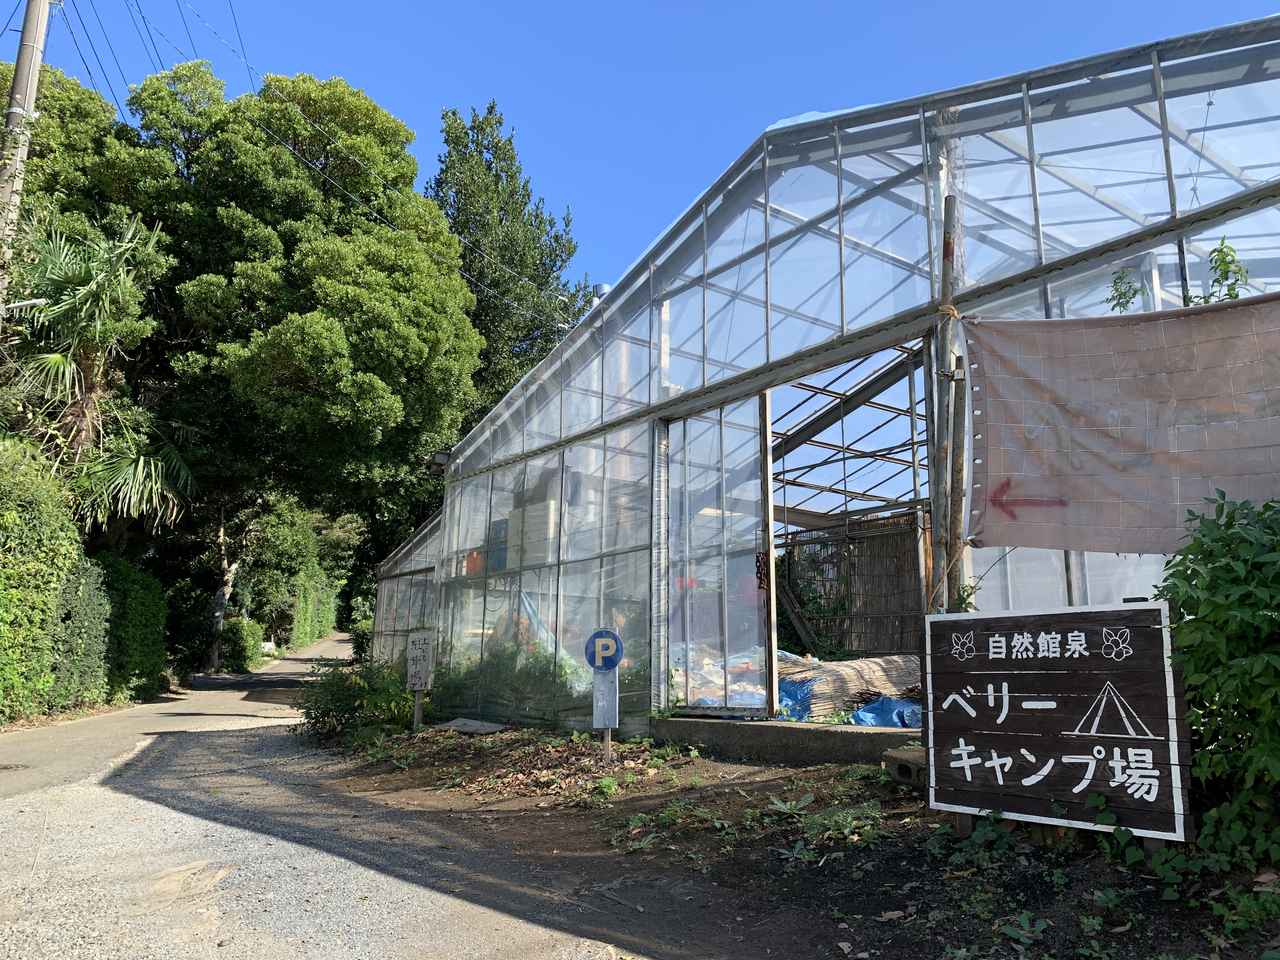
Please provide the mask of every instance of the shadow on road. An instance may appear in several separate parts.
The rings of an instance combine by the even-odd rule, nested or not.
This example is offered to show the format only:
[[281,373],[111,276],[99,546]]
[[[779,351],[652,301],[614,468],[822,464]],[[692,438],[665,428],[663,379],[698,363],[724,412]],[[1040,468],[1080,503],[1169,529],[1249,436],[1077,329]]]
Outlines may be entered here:
[[[278,725],[234,730],[162,733],[103,781],[108,788],[193,816],[306,846],[407,882],[550,928],[667,960],[765,955],[762,939],[794,949],[815,943],[811,919],[784,913],[766,920],[758,911],[742,916],[751,907],[713,884],[683,873],[659,874],[610,854],[566,850],[557,863],[526,861],[483,834],[483,817],[438,810],[401,810],[342,792],[332,784],[348,762],[319,749],[287,727]],[[237,679],[249,701],[263,696],[294,695],[302,677],[289,670]],[[623,895],[596,894],[600,886]]]

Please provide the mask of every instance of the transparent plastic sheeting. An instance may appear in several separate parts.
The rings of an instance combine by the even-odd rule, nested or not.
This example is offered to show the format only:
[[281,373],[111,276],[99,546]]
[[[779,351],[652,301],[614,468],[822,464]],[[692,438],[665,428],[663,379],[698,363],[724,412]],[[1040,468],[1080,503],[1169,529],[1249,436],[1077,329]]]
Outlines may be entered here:
[[618,431],[450,485],[446,498],[441,557],[436,571],[441,631],[436,653],[433,697],[444,707],[491,718],[585,724],[591,715],[591,673],[582,656],[587,636],[602,625],[618,631],[626,652],[620,668],[621,709],[624,716],[647,717],[650,709],[650,576],[652,428],[649,424]]
[[[669,550],[670,617],[650,622],[653,424],[609,428],[623,416],[636,423],[652,406],[748,372],[782,365],[794,354],[928,304],[938,287],[942,197],[959,199],[957,283],[962,290],[1031,270],[1030,277],[970,314],[1032,319],[1107,314],[1113,274],[1123,269],[1138,290],[1134,310],[1163,310],[1209,292],[1211,250],[1226,236],[1250,272],[1245,297],[1280,289],[1280,210],[1266,205],[1206,228],[1182,230],[1178,216],[1273,182],[1280,176],[1280,18],[1269,18],[940,94],[770,129],[646,250],[611,293],[454,449],[437,547],[416,572],[384,569],[379,586],[376,641],[398,656],[411,629],[436,627],[436,692],[475,712],[580,723],[589,715],[589,682],[579,648],[588,626],[615,625],[623,633],[628,655],[622,678],[623,717],[647,714],[650,703],[650,636],[671,635],[656,661],[673,664],[672,698],[732,705],[759,701],[756,625],[734,620],[749,603],[747,482],[737,487],[735,404],[669,425],[693,456],[688,489],[672,481],[668,508],[695,503],[685,553],[673,529],[659,528]],[[1006,556],[975,551],[973,576],[997,561],[979,590],[983,607],[1107,599],[1109,556],[1018,549]],[[1151,240],[1120,255],[1088,256],[1095,244],[1156,227]],[[908,441],[908,417],[884,426],[874,442],[885,447]],[[1068,271],[1054,270],[1056,260],[1083,253],[1085,260]],[[1121,570],[1145,570],[1159,561],[1149,558]],[[742,412],[754,410],[755,397],[742,395]]]
[[[981,85],[970,92],[945,93],[770,131],[650,248],[605,300],[457,446],[453,468],[464,474],[599,426],[928,302],[937,286],[942,198],[950,192],[959,198],[958,281],[961,289],[1009,276],[1172,217],[1171,193],[1183,213],[1279,178],[1280,17],[1251,25],[1166,42],[1149,46]],[[1216,227],[1208,236],[1187,238],[1184,255],[1172,248],[1097,266],[1109,273],[1124,264],[1136,268],[1149,310],[1181,305],[1184,261],[1193,294],[1205,283],[1209,252],[1223,232]],[[1251,274],[1253,293],[1276,288],[1280,223],[1269,209],[1229,231]],[[1046,288],[1027,286],[1035,316],[1089,315],[1101,301],[1094,286],[1057,278]]]
[[757,577],[757,555],[761,548],[763,521],[759,405],[754,399],[670,424],[669,431],[668,547],[670,556],[668,641],[670,670],[668,694],[672,707],[762,709],[766,707],[767,645],[764,599]]

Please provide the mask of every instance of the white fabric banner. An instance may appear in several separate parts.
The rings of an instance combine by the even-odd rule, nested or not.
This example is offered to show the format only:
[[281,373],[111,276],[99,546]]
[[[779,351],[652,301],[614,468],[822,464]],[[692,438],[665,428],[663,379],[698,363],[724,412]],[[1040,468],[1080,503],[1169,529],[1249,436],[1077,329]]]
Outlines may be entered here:
[[1038,321],[965,319],[962,324],[970,368],[972,424],[972,497],[969,530],[978,546],[1021,546],[1122,553],[1173,553],[1185,542],[1187,510],[1202,511],[1217,488],[1233,499],[1280,499],[1280,293],[1238,302],[1139,315]]

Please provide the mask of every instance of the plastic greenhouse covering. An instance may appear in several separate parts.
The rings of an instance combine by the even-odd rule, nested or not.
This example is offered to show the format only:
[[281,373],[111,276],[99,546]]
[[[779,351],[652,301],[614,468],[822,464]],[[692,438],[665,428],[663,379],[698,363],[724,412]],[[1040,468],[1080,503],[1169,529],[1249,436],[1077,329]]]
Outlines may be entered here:
[[[775,541],[794,531],[921,508],[928,496],[928,388],[918,344],[937,317],[943,196],[958,200],[957,307],[973,315],[1037,318],[1105,314],[1113,276],[1120,270],[1137,285],[1137,310],[1169,308],[1208,291],[1210,250],[1226,236],[1248,269],[1247,295],[1278,289],[1280,267],[1280,18],[1267,18],[904,101],[776,125],[765,133],[648,249],[570,334],[510,392],[451,453],[443,509],[380,567],[373,655],[399,660],[417,630],[434,651],[433,699],[468,715],[580,725],[589,722],[591,677],[581,654],[587,634],[601,625],[619,630],[626,650],[620,673],[624,724],[640,725],[655,708],[752,715],[772,706],[773,611],[768,595]],[[1149,593],[1163,559],[992,548],[969,557],[981,609],[1109,601]]]

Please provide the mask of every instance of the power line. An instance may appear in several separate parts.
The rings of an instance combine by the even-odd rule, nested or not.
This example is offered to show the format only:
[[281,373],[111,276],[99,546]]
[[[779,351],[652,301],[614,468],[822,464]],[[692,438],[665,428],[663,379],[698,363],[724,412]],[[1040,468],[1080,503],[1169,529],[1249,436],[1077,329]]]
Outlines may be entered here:
[[98,24],[121,78],[124,89],[127,95],[129,88],[129,84],[126,77],[109,35],[101,18],[96,8],[96,0],[88,0],[92,12]]
[[[150,22],[143,12],[141,4],[141,0],[133,0],[134,5],[137,9],[138,16],[141,18],[146,30],[146,35],[149,39],[155,56],[155,67],[159,73],[163,68],[165,58],[161,57],[152,32]],[[127,6],[129,0],[125,0]]]
[[[393,191],[399,189],[369,167],[359,158],[346,151],[334,136],[321,125],[306,114],[299,105],[281,96],[278,101],[289,106],[309,125],[328,140],[330,144],[339,150],[382,184],[387,189]],[[480,246],[465,237],[459,236],[459,241],[495,266],[505,271],[515,279],[531,286],[538,295],[546,295],[552,291],[542,286],[492,256]],[[243,40],[239,51],[223,38],[203,17],[189,0],[183,0],[206,29],[243,62],[253,81],[255,69],[243,53]],[[267,89],[264,85],[264,97]]]
[[[335,137],[303,111],[300,106],[287,98],[281,96],[275,99],[289,107],[310,126],[327,139],[329,143],[378,181],[390,192],[398,192],[399,188],[392,184],[357,157],[345,150]],[[459,235],[460,242],[495,266],[505,271],[514,278],[532,287],[537,295],[544,296],[551,292],[495,258],[477,244]],[[196,18],[214,37],[243,62],[253,81],[256,71],[243,52],[243,41],[239,50],[231,44],[206,20],[189,0],[180,0],[189,7]],[[464,271],[463,275],[479,287],[528,317],[546,322],[548,318],[532,313]],[[357,202],[364,202],[355,197],[321,171],[317,169],[328,180]],[[297,155],[290,144],[279,142]],[[311,163],[299,155],[300,159],[310,167]],[[263,92],[264,98],[267,89],[264,85]],[[272,136],[279,140],[272,131]]]
[[98,52],[94,41],[75,0],[69,0],[72,9],[81,25],[87,43],[95,61],[98,65],[111,98],[115,102],[122,119],[127,116],[121,103],[116,94],[108,73]]
[[19,8],[21,7],[23,0],[17,0],[12,11],[7,20],[3,31],[0,31],[0,34],[7,33]]
[[249,76],[250,84],[250,90],[256,86],[256,82],[253,69],[249,64],[247,58],[247,53],[237,16],[233,0],[228,0],[228,4],[242,56]]
[[156,60],[139,25],[131,4],[128,0],[122,0],[123,5],[127,12],[129,17],[146,55],[153,68],[156,72],[160,72],[161,66]]
[[177,8],[183,25],[193,52],[196,58],[200,58],[197,49],[183,10],[180,0],[175,0],[175,5]]
[[91,85],[96,93],[101,97],[101,93],[98,87],[92,71],[80,47],[70,20],[66,13],[65,6],[60,5],[59,8],[75,48],[88,77]]

